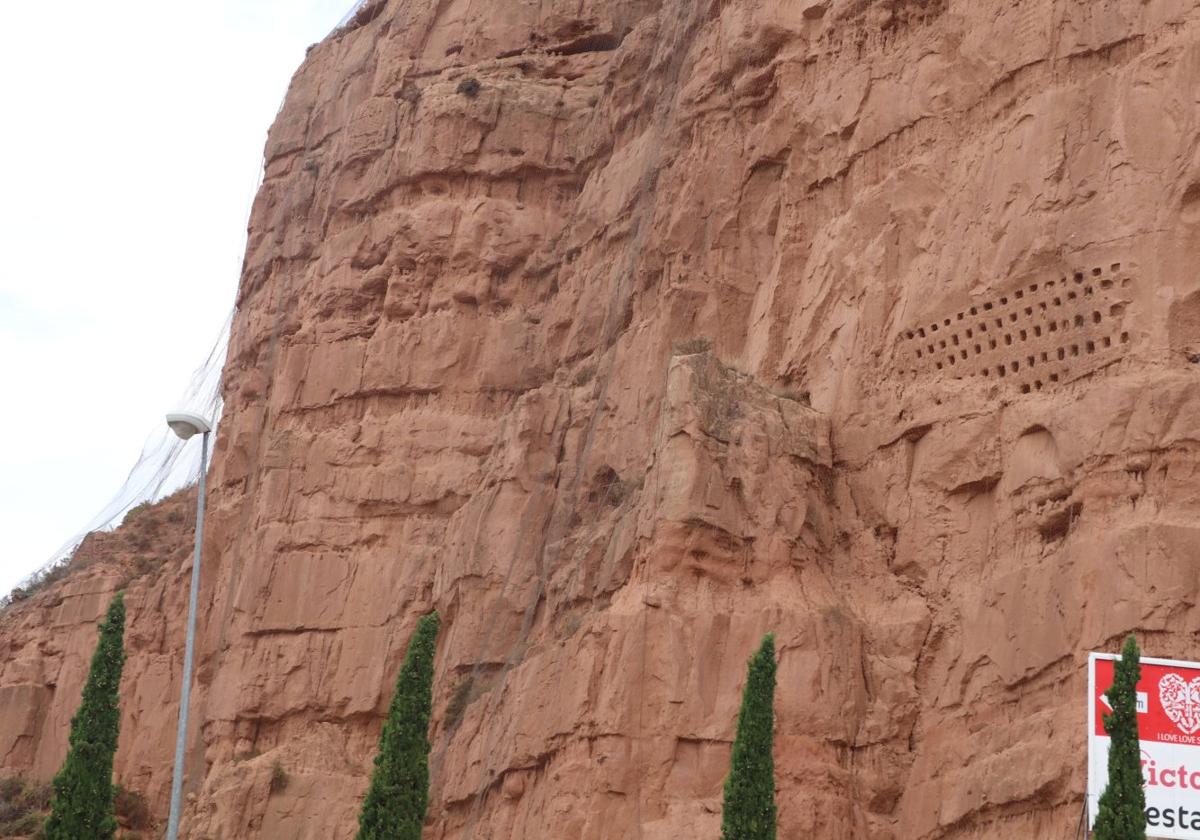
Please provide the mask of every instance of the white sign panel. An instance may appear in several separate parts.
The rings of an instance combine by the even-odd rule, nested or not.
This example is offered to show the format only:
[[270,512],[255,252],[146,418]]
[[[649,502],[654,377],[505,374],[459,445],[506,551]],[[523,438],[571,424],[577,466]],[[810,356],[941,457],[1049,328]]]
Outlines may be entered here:
[[[1200,840],[1200,663],[1148,658],[1141,658],[1141,678],[1136,686],[1139,736],[1146,803],[1147,836],[1175,840]],[[1092,653],[1089,658],[1088,762],[1088,803],[1089,825],[1094,825],[1100,796],[1107,784],[1107,760],[1110,741],[1103,728],[1103,714],[1111,712],[1104,694],[1112,685],[1116,655]]]

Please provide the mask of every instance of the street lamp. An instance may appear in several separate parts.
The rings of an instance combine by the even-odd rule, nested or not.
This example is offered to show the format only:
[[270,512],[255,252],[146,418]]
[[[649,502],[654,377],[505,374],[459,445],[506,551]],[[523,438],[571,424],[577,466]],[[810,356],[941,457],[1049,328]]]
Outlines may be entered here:
[[179,717],[174,762],[167,840],[177,840],[180,820],[186,732],[188,719],[194,647],[195,628],[201,563],[201,551],[205,505],[206,466],[209,438],[212,428],[210,422],[202,416],[187,412],[168,413],[166,419],[171,430],[180,438],[185,441],[197,434],[202,434],[202,446],[199,479],[193,565],[191,579]]

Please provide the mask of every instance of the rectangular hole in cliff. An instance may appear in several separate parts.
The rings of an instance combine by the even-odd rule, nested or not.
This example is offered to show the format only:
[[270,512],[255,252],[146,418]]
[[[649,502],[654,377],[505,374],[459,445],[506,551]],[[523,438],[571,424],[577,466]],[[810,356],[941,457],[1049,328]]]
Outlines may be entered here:
[[1120,339],[1121,343],[1129,343],[1129,332],[1121,332]]

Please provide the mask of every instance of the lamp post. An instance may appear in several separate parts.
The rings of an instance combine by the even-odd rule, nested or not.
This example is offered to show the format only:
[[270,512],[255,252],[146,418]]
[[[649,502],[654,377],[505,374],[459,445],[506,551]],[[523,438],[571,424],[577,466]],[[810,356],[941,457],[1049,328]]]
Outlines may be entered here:
[[206,465],[211,424],[202,416],[185,412],[179,412],[166,415],[168,426],[183,441],[197,434],[202,434],[202,442],[193,561],[186,632],[185,651],[181,684],[181,695],[174,763],[167,840],[177,840],[180,820],[184,766],[184,756],[189,707],[195,636],[195,629],[201,562],[201,552],[205,503]]

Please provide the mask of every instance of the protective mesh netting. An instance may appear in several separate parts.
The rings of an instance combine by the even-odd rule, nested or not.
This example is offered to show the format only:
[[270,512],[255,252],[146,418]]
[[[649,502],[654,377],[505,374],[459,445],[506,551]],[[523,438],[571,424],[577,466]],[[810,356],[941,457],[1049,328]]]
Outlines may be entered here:
[[[118,490],[85,526],[67,539],[41,567],[27,576],[7,595],[0,598],[0,609],[14,602],[23,600],[65,574],[70,567],[77,548],[89,533],[113,528],[119,525],[129,510],[143,503],[157,501],[174,492],[197,481],[199,476],[201,451],[197,441],[185,442],[168,429],[165,421],[147,438],[139,455]],[[232,317],[232,313],[225,321],[204,363],[195,370],[186,388],[174,405],[166,408],[190,411],[218,421],[222,410],[221,375]]]
[[[143,504],[155,502],[199,480],[201,450],[198,441],[181,441],[166,425],[165,420],[148,436],[138,457],[118,490],[90,521],[72,535],[37,569],[22,579],[10,593],[0,596],[0,610],[25,599],[66,574],[71,567],[76,551],[89,533],[117,528],[131,509]],[[177,402],[163,410],[182,410],[202,415],[212,421],[214,429],[211,451],[215,446],[217,427],[223,408],[221,379],[231,326],[236,310],[231,309],[220,328],[204,362],[197,368]],[[359,12],[368,13],[379,4],[379,0],[356,0],[329,34],[357,23]],[[260,187],[265,170],[265,162],[261,160],[246,201],[244,218],[248,220],[254,197]],[[279,112],[283,108],[285,97],[280,101]],[[266,377],[270,381],[272,373],[269,369]]]

